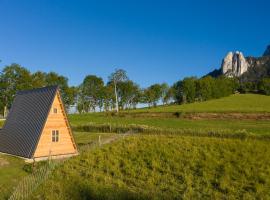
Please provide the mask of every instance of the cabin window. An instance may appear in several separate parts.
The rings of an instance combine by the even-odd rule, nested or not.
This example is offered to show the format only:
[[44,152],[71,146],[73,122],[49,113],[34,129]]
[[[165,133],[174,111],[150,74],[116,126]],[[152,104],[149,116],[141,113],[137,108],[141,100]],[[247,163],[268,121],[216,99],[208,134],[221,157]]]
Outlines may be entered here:
[[57,108],[53,108],[53,113],[56,114],[57,114]]
[[52,133],[52,142],[58,142],[59,140],[59,131],[57,130],[53,130]]

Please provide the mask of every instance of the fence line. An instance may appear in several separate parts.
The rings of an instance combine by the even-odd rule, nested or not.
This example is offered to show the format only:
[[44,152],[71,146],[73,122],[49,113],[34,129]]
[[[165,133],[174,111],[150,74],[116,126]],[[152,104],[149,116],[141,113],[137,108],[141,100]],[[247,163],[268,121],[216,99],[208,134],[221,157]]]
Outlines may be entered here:
[[[66,160],[59,161],[61,160],[51,160],[51,159],[47,161],[45,165],[41,167],[31,174],[23,178],[17,186],[10,197],[9,200],[19,200],[28,199],[39,186],[44,182],[45,182],[55,168],[59,165],[63,164]],[[96,147],[101,147],[101,146],[115,141],[119,139],[124,138],[125,135],[129,135],[129,133],[127,134],[120,134],[116,136],[102,140],[100,135],[98,140],[82,146],[79,150],[82,153],[86,151],[90,150]]]
[[33,191],[42,183],[48,178],[50,174],[57,165],[57,164],[61,162],[52,161],[48,161],[45,166],[43,166],[33,173],[24,178],[23,179],[18,185],[15,189],[13,193],[9,198],[10,200],[25,199],[29,198]]

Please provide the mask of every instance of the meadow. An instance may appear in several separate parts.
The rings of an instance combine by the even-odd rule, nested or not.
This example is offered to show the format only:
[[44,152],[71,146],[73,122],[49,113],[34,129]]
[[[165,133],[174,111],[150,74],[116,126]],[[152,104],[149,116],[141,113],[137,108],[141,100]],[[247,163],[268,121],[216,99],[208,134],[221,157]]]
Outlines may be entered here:
[[[79,126],[87,126],[97,132],[95,125],[108,125],[116,127],[123,126],[129,126],[134,125],[154,127],[162,129],[166,132],[167,129],[177,129],[193,131],[197,132],[202,131],[207,132],[212,131],[219,132],[217,131],[237,132],[242,131],[254,134],[264,134],[268,135],[270,132],[270,125],[269,121],[270,117],[270,96],[252,94],[236,94],[228,97],[202,102],[198,102],[190,104],[163,106],[157,106],[159,107],[149,109],[147,108],[125,111],[117,115],[105,113],[75,114],[69,116],[72,126],[75,128]],[[190,119],[190,114],[193,116]],[[201,115],[198,117],[195,115]]]
[[147,108],[132,110],[132,112],[192,112],[199,113],[197,112],[220,113],[226,113],[230,112],[239,113],[261,113],[270,112],[270,96],[254,94],[235,94],[230,96],[218,99],[211,100],[202,102],[197,102],[189,104],[164,106],[160,106],[155,108]]
[[[0,155],[0,199],[7,199],[14,189],[18,184],[25,176],[30,175],[33,171],[33,166],[34,165],[25,163],[22,159],[17,157],[1,154]],[[118,134],[98,133],[90,133],[74,132],[74,137],[79,148],[80,150],[83,146],[91,144],[95,142],[98,142],[100,136],[102,142],[110,138],[114,137]],[[36,166],[37,169],[40,166]],[[42,163],[41,166],[43,165]]]
[[28,174],[24,169],[25,163],[22,159],[11,156],[5,155],[0,154],[0,199],[4,199],[8,197],[8,196],[11,192],[13,187],[15,187],[18,183],[18,181]]
[[203,119],[197,120],[182,119],[176,118],[154,118],[144,117],[136,118],[126,117],[110,116],[106,116],[103,114],[92,114],[76,115],[70,115],[71,124],[74,128],[84,126],[91,128],[95,131],[97,130],[93,128],[99,125],[110,125],[115,127],[128,126],[135,126],[137,125],[160,128],[164,130],[165,133],[167,129],[183,130],[187,130],[196,132],[201,131],[207,132],[212,131],[225,131],[230,132],[245,131],[249,133],[256,134],[270,134],[270,125],[269,120],[244,120],[226,119],[222,120],[218,119],[212,120]]
[[[270,198],[270,159],[270,150],[269,146],[270,138],[270,122],[268,118],[244,118],[252,114],[253,116],[270,114],[270,100],[268,96],[249,94],[237,95],[205,102],[181,105],[162,106],[150,109],[140,109],[122,112],[118,115],[104,113],[76,114],[68,115],[74,132],[74,136],[81,154],[64,162],[55,169],[47,181],[43,183],[37,191],[33,194],[32,199],[266,199]],[[32,173],[32,165],[25,164],[21,159],[5,155],[0,155],[0,199],[8,199],[14,188],[24,177]],[[206,116],[210,113],[216,113],[220,118],[186,118],[181,113],[202,113]],[[110,143],[89,149],[88,146],[98,142],[99,138]],[[230,113],[240,113],[240,117],[231,119],[227,116],[222,116]],[[119,133],[129,133],[128,135],[115,141],[110,139],[119,137]],[[176,112],[180,112],[181,116],[174,116]],[[172,115],[163,114],[158,113],[172,113]]]
[[72,158],[54,171],[53,176],[43,184],[33,197],[33,199],[151,199],[266,199],[270,197],[270,159],[265,159],[270,156],[269,142],[248,140],[207,138],[174,136],[135,135],[125,138],[113,144],[82,153],[79,157]]

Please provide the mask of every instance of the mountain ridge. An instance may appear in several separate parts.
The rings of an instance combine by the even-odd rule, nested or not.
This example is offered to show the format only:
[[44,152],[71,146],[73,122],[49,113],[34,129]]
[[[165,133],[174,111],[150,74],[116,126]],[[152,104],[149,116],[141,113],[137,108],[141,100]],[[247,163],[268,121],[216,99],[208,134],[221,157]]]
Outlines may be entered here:
[[234,52],[230,52],[226,55],[222,61],[220,69],[216,69],[207,74],[206,76],[219,77],[219,76],[234,77],[238,77],[242,79],[250,80],[254,81],[262,78],[269,77],[270,77],[270,45],[268,45],[265,51],[261,57],[257,57],[249,56],[245,57],[242,52],[238,51]]

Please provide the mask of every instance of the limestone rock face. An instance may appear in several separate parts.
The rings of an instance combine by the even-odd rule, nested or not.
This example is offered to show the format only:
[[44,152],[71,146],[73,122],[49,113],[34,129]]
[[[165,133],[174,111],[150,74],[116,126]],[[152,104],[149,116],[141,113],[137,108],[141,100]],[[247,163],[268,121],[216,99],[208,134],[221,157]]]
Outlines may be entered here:
[[225,76],[232,77],[238,77],[248,70],[249,65],[244,56],[242,53],[243,52],[236,51],[235,53],[231,52],[230,51],[224,59],[223,59],[221,67],[222,71],[222,72]]
[[222,73],[225,74],[231,70],[232,70],[233,53],[234,52],[229,52],[224,59],[223,58],[221,69],[222,67]]
[[263,55],[264,56],[270,56],[270,46],[269,44]]

